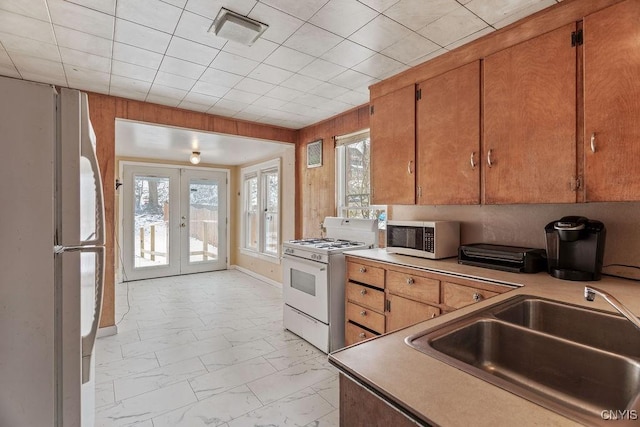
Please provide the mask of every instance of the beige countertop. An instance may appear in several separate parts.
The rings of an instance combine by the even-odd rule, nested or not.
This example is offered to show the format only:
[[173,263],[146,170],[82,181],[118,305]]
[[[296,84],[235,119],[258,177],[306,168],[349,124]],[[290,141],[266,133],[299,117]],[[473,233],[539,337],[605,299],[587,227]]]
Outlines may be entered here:
[[573,282],[556,279],[544,272],[535,274],[519,274],[457,264],[457,259],[431,260],[387,253],[384,249],[349,251],[350,256],[428,270],[440,273],[518,286],[514,289],[503,294],[410,327],[362,342],[333,353],[329,357],[331,362],[347,374],[357,379],[424,421],[441,426],[510,426],[516,424],[520,426],[574,426],[579,424],[556,413],[495,386],[414,349],[403,343],[406,337],[517,295],[523,294],[543,297],[573,304],[614,312],[613,308],[601,298],[589,303],[583,297],[584,285],[589,284],[609,292],[635,313],[640,313],[640,283],[633,281],[603,276],[602,280],[595,282]]

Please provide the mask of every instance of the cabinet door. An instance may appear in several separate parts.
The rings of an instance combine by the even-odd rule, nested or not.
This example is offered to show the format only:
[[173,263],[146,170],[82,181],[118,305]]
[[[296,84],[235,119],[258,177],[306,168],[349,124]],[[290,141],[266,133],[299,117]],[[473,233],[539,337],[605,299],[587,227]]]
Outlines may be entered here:
[[576,30],[573,23],[491,55],[484,59],[484,86],[483,113],[484,121],[483,148],[484,202],[488,204],[529,203],[567,203],[576,201],[576,193],[571,186],[576,173],[576,48],[571,46],[571,33]]
[[386,317],[386,332],[393,331],[440,315],[440,309],[426,304],[389,294],[388,296],[389,304],[389,310]]
[[[640,128],[637,121],[640,116],[640,49],[638,45],[640,38],[640,1],[628,0],[587,16],[584,20],[584,87],[585,129],[584,142],[585,164],[584,176],[586,201],[640,201],[640,169],[637,164],[640,157]],[[591,141],[593,135],[593,147]]]
[[372,195],[372,204],[415,204],[415,86],[411,85],[370,101],[372,110],[370,120],[371,148],[370,158]]
[[417,142],[416,147],[418,198],[418,204],[478,204],[480,200],[480,67],[477,61],[423,82],[419,84],[420,98],[417,102],[416,120]]

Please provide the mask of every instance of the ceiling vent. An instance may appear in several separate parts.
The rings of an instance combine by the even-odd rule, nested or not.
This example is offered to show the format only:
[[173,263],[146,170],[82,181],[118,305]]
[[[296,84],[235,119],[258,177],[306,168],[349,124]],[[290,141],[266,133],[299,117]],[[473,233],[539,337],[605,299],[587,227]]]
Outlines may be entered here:
[[268,25],[239,14],[222,7],[209,31],[217,36],[245,45],[250,46],[255,42],[268,27]]

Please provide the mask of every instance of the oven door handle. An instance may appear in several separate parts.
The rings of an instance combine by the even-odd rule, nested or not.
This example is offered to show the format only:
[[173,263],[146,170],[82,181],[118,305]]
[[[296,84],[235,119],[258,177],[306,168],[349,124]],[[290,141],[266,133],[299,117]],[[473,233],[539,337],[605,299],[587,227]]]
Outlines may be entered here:
[[283,259],[290,262],[291,263],[301,263],[310,267],[314,267],[320,271],[326,271],[327,267],[327,265],[323,263],[298,257],[292,256],[283,255]]

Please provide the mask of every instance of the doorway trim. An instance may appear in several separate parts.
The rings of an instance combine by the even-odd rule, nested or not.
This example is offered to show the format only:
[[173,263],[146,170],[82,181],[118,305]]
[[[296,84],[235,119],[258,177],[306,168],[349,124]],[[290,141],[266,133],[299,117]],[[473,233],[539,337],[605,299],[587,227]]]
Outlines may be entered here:
[[[170,169],[183,169],[205,171],[224,173],[226,178],[226,194],[227,192],[226,211],[227,221],[225,228],[227,236],[226,241],[226,249],[227,257],[226,264],[226,269],[229,269],[231,260],[230,243],[232,237],[229,229],[231,210],[231,169],[216,167],[194,166],[179,164],[171,164],[155,162],[148,162],[137,160],[117,160],[118,164],[118,173],[119,181],[123,182],[124,170],[124,166],[158,167]],[[124,211],[124,201],[121,188],[117,188],[116,195],[118,207],[117,228],[117,235],[115,236],[116,266],[116,283],[122,283],[124,278],[123,263],[124,257],[123,253],[124,247],[123,243],[124,231],[123,221]]]

